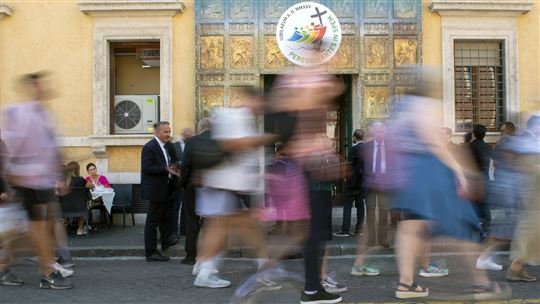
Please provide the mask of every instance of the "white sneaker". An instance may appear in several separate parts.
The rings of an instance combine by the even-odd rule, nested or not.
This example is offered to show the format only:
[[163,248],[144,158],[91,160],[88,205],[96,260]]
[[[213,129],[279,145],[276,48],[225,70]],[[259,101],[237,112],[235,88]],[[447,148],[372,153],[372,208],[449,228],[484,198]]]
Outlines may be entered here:
[[321,280],[321,284],[325,291],[331,294],[334,294],[347,292],[348,289],[347,286],[340,284],[331,276],[330,275],[325,278]]
[[63,266],[58,263],[54,263],[52,266],[55,272],[56,271],[60,272],[60,273],[64,278],[72,276],[74,273],[73,269],[65,268]]
[[[192,274],[192,275],[197,276],[199,273],[201,269],[201,266],[199,262],[196,262],[193,267]],[[216,274],[220,273],[219,272],[219,270],[214,268],[215,269],[212,269],[211,273]]]
[[494,262],[491,257],[490,257],[486,259],[482,259],[479,257],[476,262],[476,269],[483,270],[492,270],[499,271],[503,269],[502,265],[500,265]]
[[215,274],[210,274],[209,276],[205,277],[199,273],[196,278],[194,282],[194,286],[198,287],[217,288],[225,288],[230,286],[232,282],[225,280],[221,279]]

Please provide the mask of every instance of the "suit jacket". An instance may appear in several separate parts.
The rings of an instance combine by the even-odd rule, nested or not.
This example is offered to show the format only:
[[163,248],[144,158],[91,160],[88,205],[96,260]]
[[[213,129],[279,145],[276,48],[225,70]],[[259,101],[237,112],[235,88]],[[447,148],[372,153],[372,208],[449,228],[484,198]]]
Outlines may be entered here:
[[[167,169],[167,161],[164,156],[161,148],[157,140],[154,138],[143,146],[141,156],[141,195],[143,199],[157,202],[162,201],[166,201],[170,195],[170,186],[169,173]],[[169,155],[172,159],[170,147],[169,145],[168,148]]]
[[[377,181],[375,180],[375,176],[373,172],[374,151],[375,147],[375,140],[371,140],[371,141],[364,143],[361,148],[362,150],[360,154],[363,158],[363,166],[362,183],[362,187],[365,193],[373,188],[377,187]],[[386,174],[389,172],[390,164],[390,159],[387,146],[388,142],[385,140],[383,148],[385,151]]]
[[[183,153],[184,151],[181,146],[180,141],[177,141],[171,144],[173,148],[173,162],[178,163],[176,162],[181,162],[183,158]],[[187,143],[185,142],[184,142],[185,144]],[[185,145],[184,148],[185,150]]]
[[204,131],[204,132],[191,138],[185,144],[184,150],[182,154],[181,175],[180,185],[185,188],[192,185],[193,175],[192,158],[193,160],[192,146],[195,142],[195,144],[202,138],[209,138],[211,135],[210,131]]
[[361,189],[362,185],[362,176],[364,168],[363,156],[361,154],[364,143],[357,143],[356,145],[352,146],[350,152],[349,157],[349,161],[352,171],[351,175],[347,178],[346,183],[346,188],[352,190],[357,190]]

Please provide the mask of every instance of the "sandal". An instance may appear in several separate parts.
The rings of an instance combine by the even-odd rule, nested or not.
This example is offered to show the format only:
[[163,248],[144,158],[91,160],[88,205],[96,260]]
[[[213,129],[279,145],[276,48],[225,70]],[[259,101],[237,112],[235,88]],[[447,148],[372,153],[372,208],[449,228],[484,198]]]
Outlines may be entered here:
[[427,297],[429,294],[429,290],[418,285],[414,282],[410,285],[405,284],[401,282],[397,285],[405,288],[408,290],[396,290],[395,293],[395,297],[401,299],[417,298],[422,297]]
[[474,292],[473,298],[477,301],[481,301],[501,299],[507,298],[511,296],[511,289],[506,285],[500,285],[494,282],[490,282],[487,286],[485,285],[473,285],[472,288]]

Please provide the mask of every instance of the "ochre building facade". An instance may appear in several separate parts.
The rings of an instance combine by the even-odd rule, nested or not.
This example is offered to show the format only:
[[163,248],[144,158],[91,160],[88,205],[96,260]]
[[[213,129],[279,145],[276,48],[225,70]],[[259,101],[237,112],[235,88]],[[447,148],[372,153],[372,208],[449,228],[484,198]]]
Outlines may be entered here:
[[[0,107],[26,99],[16,82],[19,75],[40,70],[51,70],[57,95],[49,104],[54,116],[65,160],[78,160],[82,166],[91,161],[114,183],[139,183],[140,148],[151,136],[142,124],[149,118],[171,121],[174,135],[186,127],[194,128],[196,121],[211,112],[213,107],[235,105],[242,97],[245,87],[267,91],[276,75],[288,72],[293,66],[281,53],[276,43],[275,30],[281,14],[290,6],[301,1],[217,0],[185,1],[173,0],[119,0],[41,1],[8,0],[0,2]],[[540,4],[532,0],[377,0],[369,1],[320,1],[338,17],[342,31],[341,47],[329,63],[330,72],[342,77],[349,88],[339,109],[329,115],[334,125],[330,136],[336,135],[344,146],[353,128],[365,127],[374,121],[387,119],[399,96],[412,88],[418,79],[409,66],[419,64],[440,70],[438,94],[443,101],[443,125],[452,128],[457,142],[473,123],[484,123],[493,130],[498,123],[509,119],[521,125],[525,112],[538,109],[540,93]],[[121,99],[140,95],[140,121],[123,120],[127,125],[117,123],[130,108],[119,106]],[[490,141],[496,140],[496,131],[488,135]]]

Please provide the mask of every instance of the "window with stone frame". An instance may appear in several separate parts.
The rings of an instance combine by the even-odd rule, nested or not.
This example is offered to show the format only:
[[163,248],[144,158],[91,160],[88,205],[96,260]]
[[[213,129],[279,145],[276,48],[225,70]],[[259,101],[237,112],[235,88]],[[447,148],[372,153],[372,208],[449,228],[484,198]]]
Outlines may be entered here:
[[454,40],[455,99],[455,115],[456,131],[466,132],[471,131],[476,124],[482,124],[490,131],[496,131],[499,124],[504,121],[506,101],[505,96],[504,41],[496,40]]

